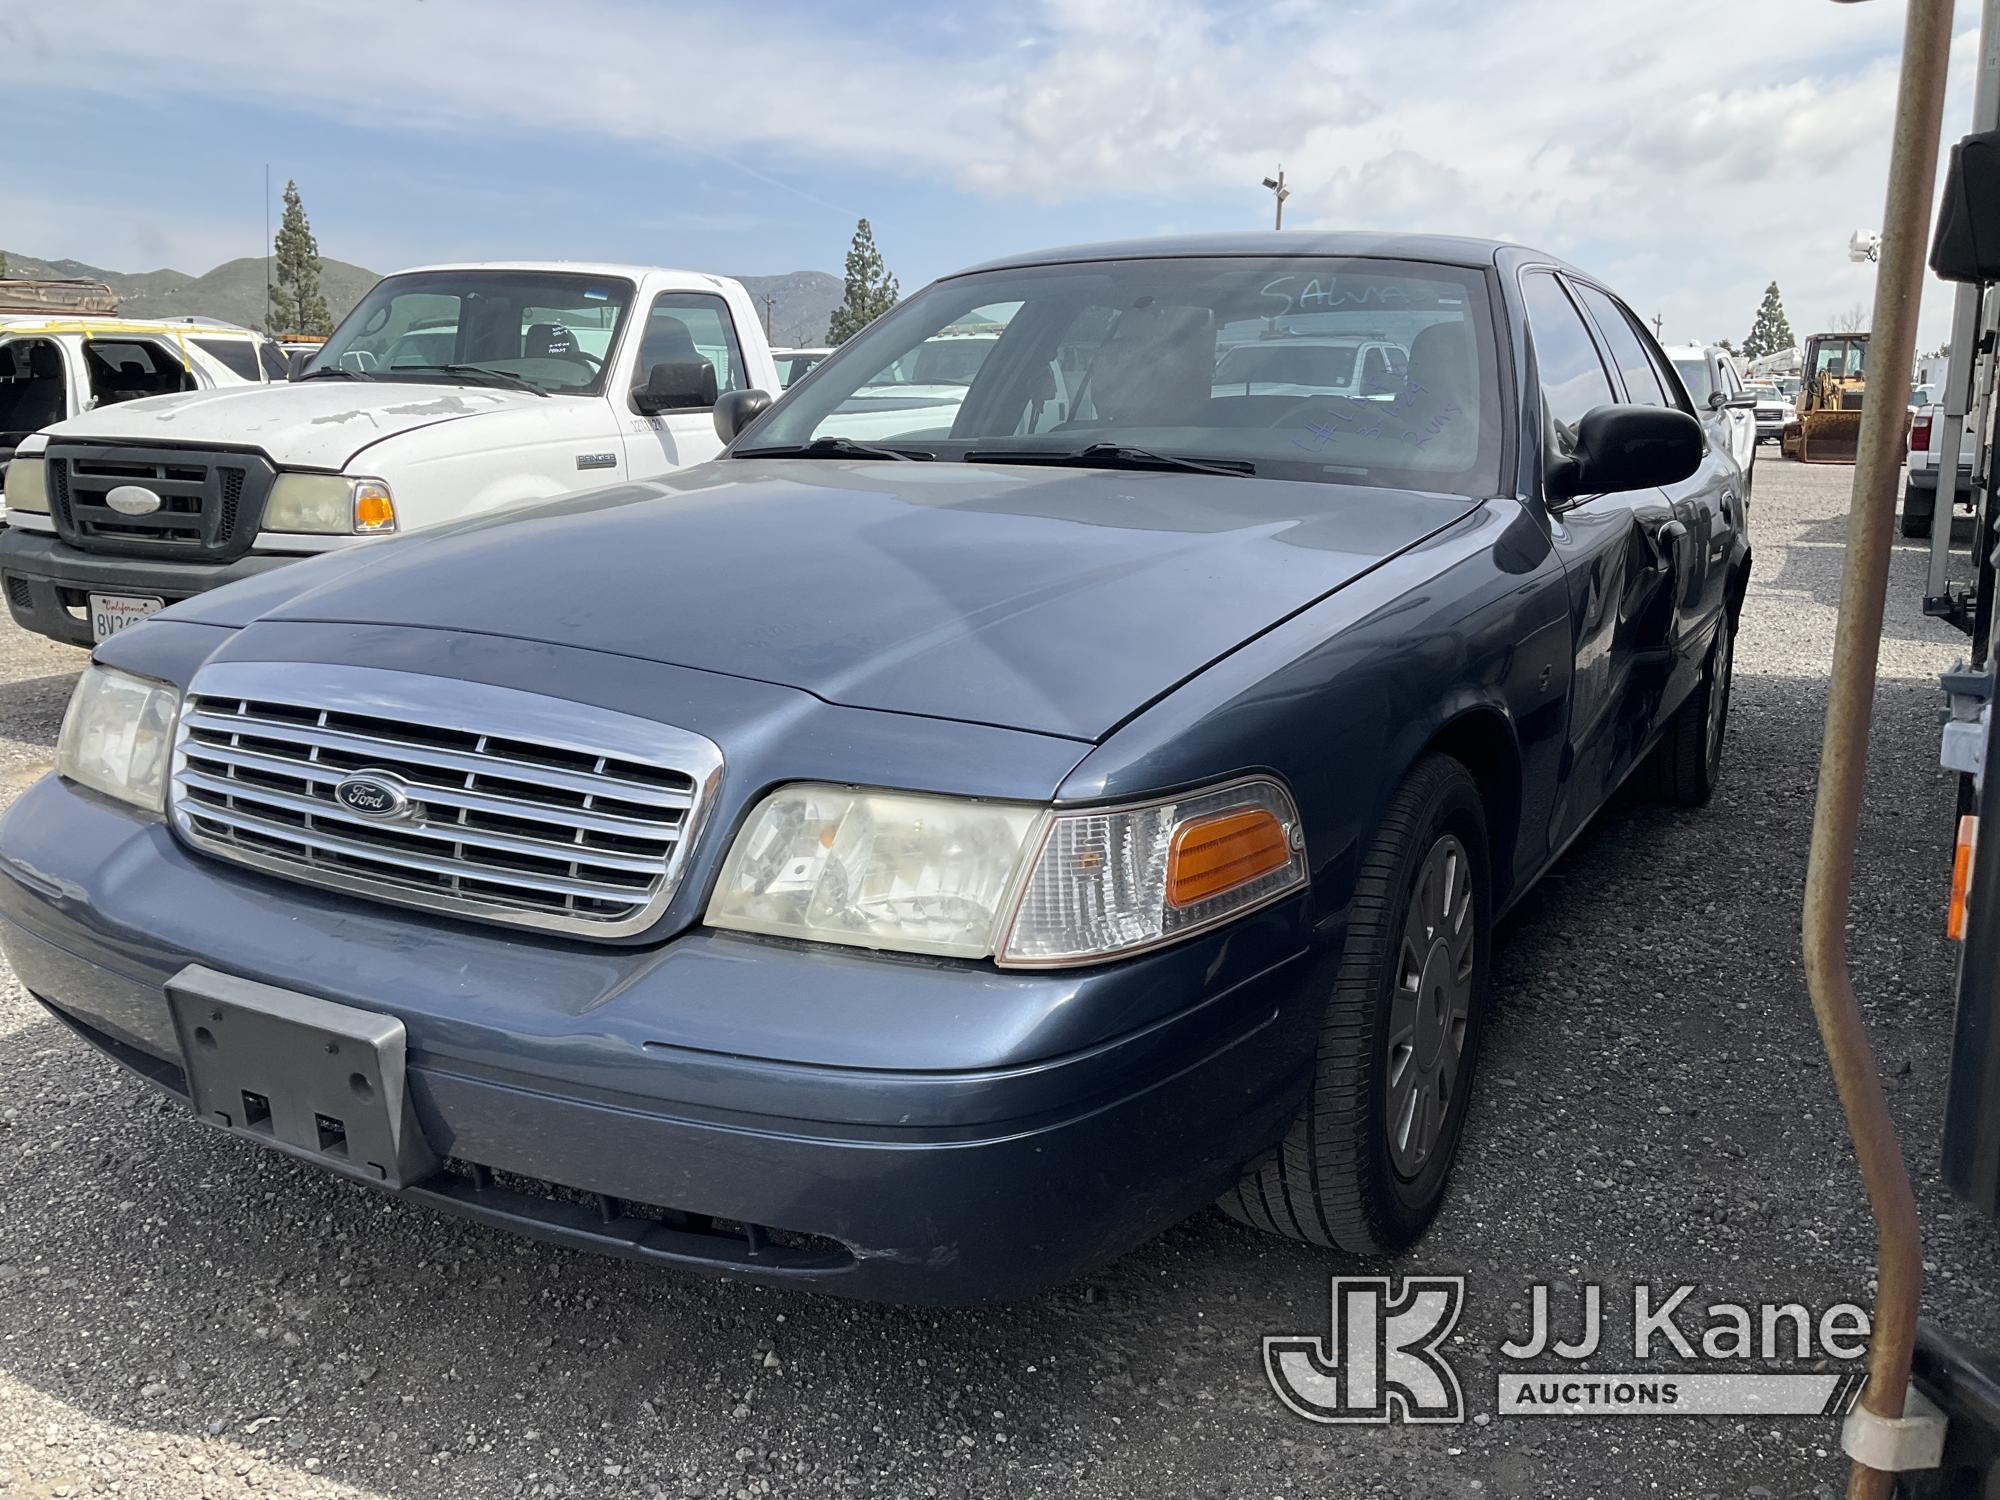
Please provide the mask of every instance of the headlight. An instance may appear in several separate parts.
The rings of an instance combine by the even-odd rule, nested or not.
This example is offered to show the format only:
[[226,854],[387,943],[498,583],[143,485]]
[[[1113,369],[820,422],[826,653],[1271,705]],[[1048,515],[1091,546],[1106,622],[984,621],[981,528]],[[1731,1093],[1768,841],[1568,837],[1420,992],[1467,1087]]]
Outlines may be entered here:
[[178,691],[168,685],[95,664],[86,668],[73,693],[61,727],[55,766],[59,776],[150,812],[163,812],[174,725],[179,703]]
[[7,510],[46,515],[49,509],[46,486],[46,467],[44,458],[38,457],[17,457],[7,467],[4,478],[4,491]]
[[397,530],[395,506],[388,486],[379,480],[320,474],[283,473],[278,476],[265,503],[263,526],[268,531],[320,534],[378,534]]
[[1274,781],[1252,780],[1186,797],[1114,809],[1057,812],[1025,805],[803,784],[780,789],[755,809],[726,858],[706,919],[712,926],[816,941],[974,959],[996,956],[1005,967],[1056,967],[1096,962],[1187,937],[1299,888],[1307,880],[1303,840],[1290,796]]
[[770,795],[756,808],[729,852],[706,917],[712,926],[826,942],[968,958],[989,957],[1012,895],[1025,848],[1047,818],[1046,809],[1020,804],[869,791],[799,783]]

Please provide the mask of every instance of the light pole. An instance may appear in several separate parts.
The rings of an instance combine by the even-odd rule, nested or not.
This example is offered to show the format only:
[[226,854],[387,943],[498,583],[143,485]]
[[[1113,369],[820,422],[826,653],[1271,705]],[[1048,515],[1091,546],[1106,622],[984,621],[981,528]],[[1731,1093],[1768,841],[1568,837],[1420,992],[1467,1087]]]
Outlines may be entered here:
[[1663,327],[1663,316],[1657,313],[1652,321],[1655,331],[1656,341],[1660,340]]
[[1284,204],[1290,195],[1289,189],[1285,185],[1285,175],[1281,166],[1275,178],[1267,177],[1262,180],[1262,185],[1274,193],[1275,205],[1275,229],[1282,230]]

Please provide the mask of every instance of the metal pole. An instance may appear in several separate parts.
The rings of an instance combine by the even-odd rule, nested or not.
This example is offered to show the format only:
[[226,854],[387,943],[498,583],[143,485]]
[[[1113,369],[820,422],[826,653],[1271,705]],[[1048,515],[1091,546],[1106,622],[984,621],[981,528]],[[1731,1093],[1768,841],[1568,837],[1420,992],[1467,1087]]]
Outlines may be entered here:
[[[1802,943],[1808,988],[1878,1231],[1878,1283],[1868,1377],[1860,1403],[1879,1417],[1903,1416],[1921,1287],[1921,1241],[1914,1194],[1866,1035],[1847,963],[1845,940],[1870,719],[1903,445],[1904,393],[1911,373],[1949,51],[1952,9],[1938,0],[1908,0],[1871,342],[1870,386],[1882,395],[1865,405],[1859,442],[1805,892]],[[1850,1500],[1889,1500],[1894,1476],[1856,1463],[1850,1473]]]
[[[1974,413],[1975,447],[1973,469],[1975,519],[1984,513],[1979,448],[1984,439],[1986,395],[1992,361],[1981,357],[1979,347],[1983,322],[1980,287],[1962,282],[1955,292],[1948,371],[1944,392],[1943,431],[1932,436],[1940,445],[1937,497],[1931,534],[1925,601],[1942,607],[1947,589],[1951,522],[1967,416]],[[2000,128],[2000,0],[1984,0],[1972,131],[1982,132]],[[1981,655],[1975,644],[1975,665]]]
[[264,164],[264,189],[263,196],[264,218],[264,241],[266,269],[266,286],[264,326],[266,333],[276,332],[271,327],[271,261],[273,242],[270,227],[270,182],[269,163]]
[[1281,166],[1278,173],[1277,180],[1278,185],[1274,196],[1276,201],[1274,229],[1282,231],[1282,224],[1284,204],[1287,194],[1285,188],[1285,173]]

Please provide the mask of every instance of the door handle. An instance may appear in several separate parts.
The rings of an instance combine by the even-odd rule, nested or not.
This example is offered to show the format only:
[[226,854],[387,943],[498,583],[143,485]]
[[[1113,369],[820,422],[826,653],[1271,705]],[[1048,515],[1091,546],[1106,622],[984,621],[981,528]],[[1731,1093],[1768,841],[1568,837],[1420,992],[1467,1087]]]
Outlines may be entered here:
[[1658,575],[1669,575],[1675,570],[1675,548],[1689,534],[1686,525],[1678,519],[1669,519],[1652,529],[1650,534],[1655,547],[1656,559],[1653,570]]

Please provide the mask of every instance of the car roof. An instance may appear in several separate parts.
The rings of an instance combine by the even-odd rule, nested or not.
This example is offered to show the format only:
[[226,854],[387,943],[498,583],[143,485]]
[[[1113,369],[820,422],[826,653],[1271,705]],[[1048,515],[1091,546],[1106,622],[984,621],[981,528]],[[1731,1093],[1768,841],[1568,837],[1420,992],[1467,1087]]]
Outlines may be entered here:
[[1147,258],[1212,257],[1373,257],[1414,260],[1473,268],[1489,267],[1504,258],[1546,262],[1574,270],[1558,258],[1509,241],[1442,235],[1368,231],[1301,231],[1242,232],[1152,237],[1082,244],[1022,253],[981,263],[941,279],[995,270],[1069,263]]
[[1729,357],[1729,351],[1722,349],[1719,345],[1695,343],[1661,345],[1664,353],[1671,359],[1686,357],[1703,357],[1711,354]]
[[446,271],[540,271],[587,275],[615,276],[636,281],[647,276],[660,276],[720,284],[724,279],[707,273],[664,266],[606,262],[554,260],[498,260],[500,261],[435,263],[409,267],[390,274],[397,275]]
[[262,338],[259,334],[238,325],[218,323],[193,323],[177,319],[162,320],[132,319],[111,315],[52,314],[47,316],[30,314],[15,316],[0,316],[0,334],[28,333],[57,334],[172,334],[185,337]]

